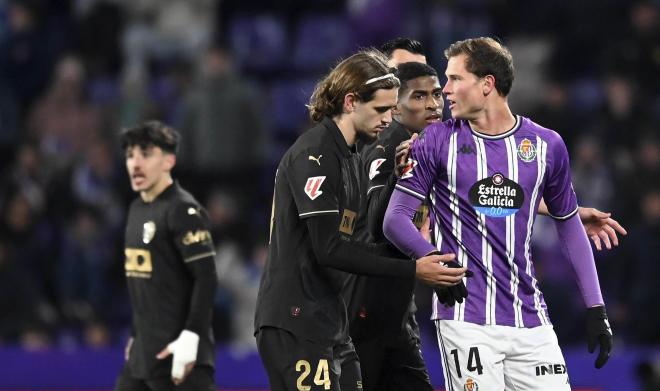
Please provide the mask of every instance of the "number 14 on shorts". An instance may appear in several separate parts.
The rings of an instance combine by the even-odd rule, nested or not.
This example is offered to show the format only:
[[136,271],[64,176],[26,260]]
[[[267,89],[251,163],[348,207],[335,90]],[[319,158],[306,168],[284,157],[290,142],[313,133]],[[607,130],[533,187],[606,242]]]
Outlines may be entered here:
[[[331,384],[329,373],[328,359],[320,359],[316,368],[316,371],[313,379],[314,385],[323,386],[325,390],[330,390]],[[312,367],[309,361],[303,360],[298,360],[295,367],[296,371],[300,373],[296,383],[297,389],[299,391],[307,391],[311,390],[311,385],[305,385],[307,382],[307,378],[311,372]]]
[[[467,366],[466,367],[468,371],[472,372],[476,371],[479,375],[483,375],[483,368],[478,348],[476,347],[470,347],[469,350],[467,362]],[[462,378],[461,368],[461,364],[459,360],[458,349],[454,349],[449,352],[453,358],[455,366],[456,373],[459,378]]]

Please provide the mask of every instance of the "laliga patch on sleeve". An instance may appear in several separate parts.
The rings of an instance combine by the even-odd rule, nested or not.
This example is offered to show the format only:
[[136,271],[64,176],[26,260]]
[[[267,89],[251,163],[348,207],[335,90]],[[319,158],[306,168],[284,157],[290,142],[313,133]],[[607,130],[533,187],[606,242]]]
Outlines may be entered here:
[[327,176],[317,176],[315,177],[309,177],[306,182],[304,190],[307,195],[311,200],[315,200],[317,198],[323,193],[320,189],[321,186],[326,177]]
[[401,179],[405,179],[409,178],[413,176],[412,172],[417,165],[418,164],[416,160],[409,158],[405,167],[402,174]]
[[381,172],[377,170],[386,160],[387,159],[379,158],[371,162],[368,176],[370,180],[372,180]]

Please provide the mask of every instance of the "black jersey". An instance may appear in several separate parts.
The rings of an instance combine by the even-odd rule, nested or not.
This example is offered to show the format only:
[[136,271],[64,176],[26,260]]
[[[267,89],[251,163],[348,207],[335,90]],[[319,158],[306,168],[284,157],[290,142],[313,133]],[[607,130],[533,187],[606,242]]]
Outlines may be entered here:
[[[351,275],[347,279],[342,292],[348,307],[350,336],[356,341],[380,336],[396,337],[406,330],[406,323],[415,321],[412,316],[416,309],[413,296],[414,285],[399,279]],[[363,207],[363,212],[369,210],[370,239],[376,242],[387,242],[382,232],[383,216],[396,180],[393,173],[395,165],[395,149],[402,142],[411,138],[408,132],[398,121],[394,121],[380,134],[377,141],[364,147],[360,153],[363,165],[362,174],[367,183],[363,189],[367,196],[367,203]],[[417,213],[415,220],[423,220],[423,216]],[[399,252],[400,258],[405,256]],[[392,245],[393,251],[398,252]]]
[[[415,266],[409,262],[374,255],[355,243],[355,225],[364,200],[360,159],[354,148],[349,148],[338,127],[329,117],[325,119],[303,134],[285,154],[277,170],[273,202],[269,255],[260,286],[255,317],[255,332],[266,325],[288,330],[300,337],[334,343],[342,343],[348,340],[346,308],[340,292],[347,275],[339,270],[372,274],[385,274],[413,280]],[[328,215],[338,216],[336,227],[326,227],[325,235],[337,240],[325,248],[314,248],[315,236],[309,225],[323,220]],[[322,256],[319,252],[332,252],[341,247],[321,265]]]
[[[393,177],[393,172],[396,164],[395,159],[395,151],[397,146],[411,137],[408,131],[398,121],[394,120],[381,134],[377,142],[366,146],[361,153],[364,166],[364,172],[366,172],[368,177],[367,194],[369,203],[371,203],[373,192],[387,187],[396,182],[390,182]],[[427,203],[425,201],[417,211],[414,217],[414,222],[418,229],[420,228],[425,219],[429,216]],[[379,242],[385,240],[382,231],[382,217],[379,217],[377,226],[379,226],[378,232],[372,229],[371,234],[374,240]],[[392,189],[384,189],[391,193]]]
[[[181,188],[175,183],[167,188],[152,201],[148,203],[138,198],[131,203],[125,235],[125,271],[133,312],[133,344],[131,348],[128,364],[134,377],[146,379],[170,375],[171,360],[158,360],[155,356],[171,342],[175,340],[183,329],[188,329],[198,334],[200,338],[198,350],[197,364],[214,366],[214,343],[211,327],[212,303],[215,285],[214,249],[206,213],[192,195]],[[200,280],[208,284],[209,278],[212,284],[200,286]]]

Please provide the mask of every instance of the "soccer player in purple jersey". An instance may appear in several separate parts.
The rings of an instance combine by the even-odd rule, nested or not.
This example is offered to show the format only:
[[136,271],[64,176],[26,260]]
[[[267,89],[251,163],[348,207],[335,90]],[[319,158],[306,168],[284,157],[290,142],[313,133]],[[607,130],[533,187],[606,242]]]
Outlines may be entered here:
[[[406,254],[416,257],[438,252],[457,254],[457,261],[474,273],[474,277],[465,281],[469,294],[466,300],[453,306],[441,305],[434,297],[434,315],[448,390],[487,385],[488,389],[547,390],[566,390],[570,388],[564,360],[534,273],[530,249],[533,222],[542,196],[555,221],[561,244],[573,268],[586,307],[588,346],[592,353],[597,344],[601,348],[595,364],[598,369],[607,362],[612,344],[612,338],[590,245],[577,213],[577,199],[572,187],[568,154],[562,139],[556,132],[542,127],[526,118],[512,114],[506,99],[513,81],[513,62],[509,50],[491,38],[477,38],[454,43],[445,52],[448,62],[446,71],[447,83],[443,88],[453,119],[429,126],[417,140],[411,149],[412,169],[397,184],[385,216],[384,231],[387,238]],[[411,221],[414,211],[427,196],[431,201],[431,212],[434,218],[433,245],[424,240]]]

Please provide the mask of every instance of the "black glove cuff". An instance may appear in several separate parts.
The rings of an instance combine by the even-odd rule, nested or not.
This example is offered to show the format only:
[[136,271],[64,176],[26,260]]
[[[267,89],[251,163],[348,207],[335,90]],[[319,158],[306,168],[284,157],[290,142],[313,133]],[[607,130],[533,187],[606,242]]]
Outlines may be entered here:
[[597,306],[595,307],[591,307],[587,309],[587,313],[590,318],[599,319],[608,319],[606,311],[605,306]]

